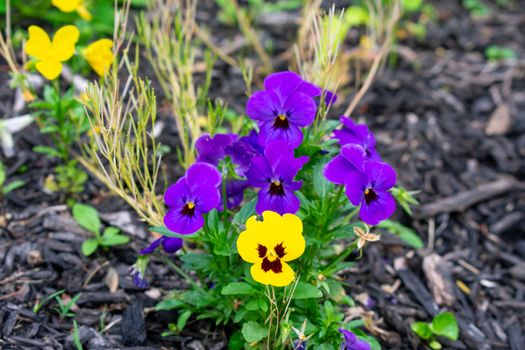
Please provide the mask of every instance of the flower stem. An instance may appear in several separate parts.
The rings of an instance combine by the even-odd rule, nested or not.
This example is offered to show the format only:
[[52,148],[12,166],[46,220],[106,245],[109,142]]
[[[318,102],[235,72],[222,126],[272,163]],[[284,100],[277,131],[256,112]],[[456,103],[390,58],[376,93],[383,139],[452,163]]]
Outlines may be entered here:
[[194,287],[202,290],[202,287],[195,282],[191,277],[172,261],[168,258],[164,256],[159,256],[162,260],[180,275],[183,279]]
[[334,266],[343,261],[357,248],[358,241],[357,240],[353,242],[340,254],[331,262],[327,265],[325,266],[321,272],[323,275],[330,269]]

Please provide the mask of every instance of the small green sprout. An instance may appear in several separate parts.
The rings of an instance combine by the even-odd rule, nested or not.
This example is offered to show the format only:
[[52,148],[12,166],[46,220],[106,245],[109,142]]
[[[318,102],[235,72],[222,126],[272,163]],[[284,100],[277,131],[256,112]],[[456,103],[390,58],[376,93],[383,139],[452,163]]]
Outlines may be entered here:
[[468,10],[473,17],[483,17],[489,14],[490,13],[490,9],[484,4],[479,0],[463,0],[462,4],[465,9]]
[[99,246],[106,248],[113,246],[122,245],[129,242],[129,237],[120,234],[120,230],[115,227],[107,227],[102,234],[100,233],[101,225],[100,219],[96,209],[88,205],[78,203],[74,205],[72,210],[74,218],[79,225],[85,229],[95,234],[95,238],[89,239],[83,242],[82,247],[82,251],[85,256],[89,256],[97,250]]
[[509,48],[494,45],[486,48],[485,53],[486,58],[491,62],[504,60],[513,59],[517,58],[517,55],[515,51]]
[[82,293],[79,293],[72,298],[66,303],[57,295],[55,296],[55,300],[57,304],[57,306],[55,309],[58,313],[61,319],[65,319],[67,317],[74,317],[75,315],[73,311],[72,313],[72,308],[80,297]]
[[6,179],[7,177],[5,167],[1,161],[0,162],[0,196],[5,195],[25,185],[24,181],[19,180],[11,181],[13,182],[6,183]]
[[83,350],[83,347],[80,338],[77,321],[75,319],[73,322],[74,327],[73,330],[73,341],[77,350]]
[[408,191],[402,187],[395,187],[390,191],[396,200],[406,213],[412,216],[412,211],[409,205],[419,205],[419,203],[414,196],[420,192],[418,191]]
[[34,306],[33,309],[33,313],[37,314],[43,307],[43,306],[56,297],[65,292],[65,290],[60,290],[56,292],[55,292],[50,295],[46,297],[41,301],[37,301]]
[[415,322],[411,324],[412,331],[418,335],[422,339],[428,342],[428,344],[432,349],[437,350],[441,349],[442,345],[436,340],[436,336],[440,336],[456,341],[459,335],[459,330],[457,320],[454,314],[450,312],[442,312],[434,317],[431,323],[421,322]]

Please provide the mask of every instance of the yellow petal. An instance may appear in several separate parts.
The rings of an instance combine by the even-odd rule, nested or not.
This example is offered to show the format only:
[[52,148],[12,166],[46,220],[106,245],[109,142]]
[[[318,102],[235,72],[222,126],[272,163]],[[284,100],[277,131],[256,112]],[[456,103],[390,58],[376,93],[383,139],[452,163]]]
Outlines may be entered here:
[[47,33],[43,29],[35,25],[31,25],[28,29],[29,38],[25,46],[25,52],[29,55],[41,60],[49,57],[51,49],[51,42],[49,37]]
[[83,54],[86,59],[90,65],[96,72],[100,76],[104,76],[111,66],[114,60],[112,49],[113,44],[112,40],[106,39],[101,39],[90,44],[86,49],[83,50]]
[[[237,249],[239,254],[243,260],[250,263],[254,263],[260,260],[257,249],[258,245],[258,237],[252,229],[248,229],[245,231],[241,232],[237,240]],[[252,216],[248,221],[246,225],[247,227],[251,226],[250,222],[256,221],[256,217]]]
[[283,236],[284,240],[283,245],[285,248],[286,255],[281,259],[284,261],[291,261],[301,256],[304,252],[306,243],[304,238],[302,234],[303,230],[303,225],[301,219],[295,215],[291,214],[284,214],[282,218],[282,226]]
[[82,1],[83,0],[52,0],[52,4],[56,7],[61,11],[67,13],[75,11],[81,5]]
[[260,283],[267,285],[272,285],[277,287],[281,287],[289,285],[294,279],[295,274],[291,267],[286,263],[282,261],[282,272],[276,273],[271,270],[267,272],[264,271],[261,266],[262,262],[262,259],[259,259],[259,261],[251,267],[250,271],[252,276],[254,280]]
[[54,35],[52,43],[53,53],[54,58],[62,62],[67,60],[73,56],[75,51],[75,45],[79,38],[80,33],[76,26],[72,25],[67,25],[60,28]]
[[43,76],[49,80],[53,80],[57,78],[60,74],[62,69],[62,65],[59,61],[55,60],[44,60],[46,61],[41,61],[36,63],[36,68]]
[[89,11],[84,5],[80,5],[76,10],[80,17],[86,21],[91,21],[92,17],[91,13]]

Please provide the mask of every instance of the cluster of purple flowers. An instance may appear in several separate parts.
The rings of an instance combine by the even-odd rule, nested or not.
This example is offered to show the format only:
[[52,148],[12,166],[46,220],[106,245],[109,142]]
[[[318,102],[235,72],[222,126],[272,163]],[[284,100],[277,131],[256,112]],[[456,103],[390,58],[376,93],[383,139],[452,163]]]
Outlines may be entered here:
[[[191,234],[202,228],[204,224],[203,214],[215,209],[224,211],[224,202],[229,210],[237,206],[242,202],[245,189],[251,187],[259,189],[256,211],[260,214],[267,209],[281,214],[296,213],[301,205],[294,192],[301,188],[303,182],[294,180],[299,171],[308,160],[308,157],[295,158],[294,151],[301,143],[303,139],[302,128],[312,124],[317,113],[318,99],[322,96],[326,104],[335,102],[337,96],[326,91],[323,97],[321,88],[303,80],[300,76],[292,72],[280,72],[268,76],[264,82],[264,90],[256,92],[249,99],[246,107],[247,115],[257,123],[260,133],[253,131],[247,136],[241,137],[235,134],[202,135],[196,142],[197,162],[188,169],[185,175],[166,191],[164,199],[169,210],[164,219],[164,223],[169,230],[181,234]],[[151,253],[160,245],[169,254],[183,247],[181,238],[161,237],[141,252],[145,254]],[[224,187],[227,200],[222,199]]]
[[396,183],[396,172],[391,166],[383,162],[375,149],[375,138],[366,125],[353,123],[351,119],[344,116],[340,118],[344,128],[334,131],[334,136],[341,146],[340,154],[335,157],[325,166],[324,172],[325,178],[336,184],[345,186],[346,195],[352,204],[360,208],[359,212],[361,220],[370,225],[375,225],[391,216],[396,208],[394,197],[389,191]]

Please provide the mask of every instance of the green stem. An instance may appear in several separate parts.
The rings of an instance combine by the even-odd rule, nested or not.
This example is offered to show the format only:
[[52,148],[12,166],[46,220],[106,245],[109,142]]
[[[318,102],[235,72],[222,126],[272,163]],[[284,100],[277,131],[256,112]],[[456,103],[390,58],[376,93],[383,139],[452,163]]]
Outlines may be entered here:
[[168,258],[164,256],[160,256],[158,255],[162,260],[180,275],[183,279],[194,287],[201,290],[204,289],[194,281],[191,277],[172,261]]
[[324,274],[323,275],[330,269],[334,266],[343,261],[357,248],[358,241],[357,240],[353,242],[340,254],[331,262],[322,269],[321,274]]

